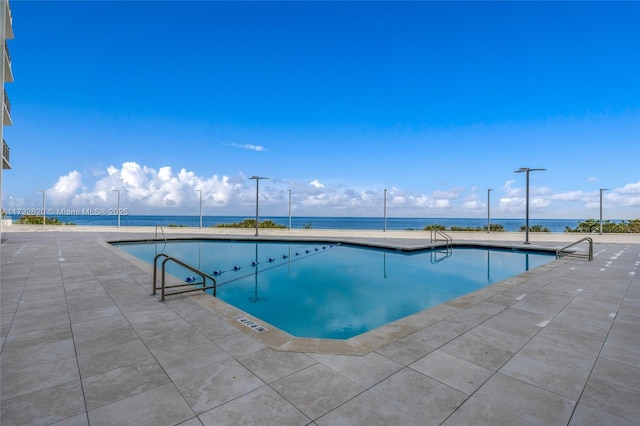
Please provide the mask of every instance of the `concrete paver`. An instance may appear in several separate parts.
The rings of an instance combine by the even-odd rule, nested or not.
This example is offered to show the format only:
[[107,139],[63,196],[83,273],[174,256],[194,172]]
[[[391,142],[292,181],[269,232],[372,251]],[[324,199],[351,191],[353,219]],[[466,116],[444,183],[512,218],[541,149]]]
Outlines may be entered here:
[[[515,425],[640,424],[640,277],[640,235],[594,235],[595,260],[563,259],[412,317],[405,325],[376,332],[371,340],[380,341],[381,332],[393,334],[385,344],[372,345],[363,338],[359,348],[370,348],[355,356],[332,350],[330,342],[306,341],[299,352],[277,350],[227,319],[200,295],[173,298],[161,304],[150,293],[152,267],[133,262],[103,241],[154,237],[152,228],[47,227],[14,226],[3,230],[1,248],[0,324],[1,424],[47,424],[90,425],[101,424],[199,425],[220,424],[374,424]],[[264,230],[261,238],[346,240],[374,245],[391,245],[412,249],[429,244],[427,233],[411,232],[305,230],[285,231]],[[523,247],[520,233],[452,233],[455,242]],[[169,237],[206,236],[252,238],[247,230],[164,230]],[[581,235],[530,234],[531,247],[561,248]]]

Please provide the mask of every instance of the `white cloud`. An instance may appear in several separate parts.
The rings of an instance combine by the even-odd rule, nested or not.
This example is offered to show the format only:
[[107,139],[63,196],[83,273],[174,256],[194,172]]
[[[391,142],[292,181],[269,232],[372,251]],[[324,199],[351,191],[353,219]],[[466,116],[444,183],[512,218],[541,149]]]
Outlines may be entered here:
[[13,196],[10,195],[4,199],[3,200],[3,209],[7,210],[16,209],[16,210],[25,206],[26,205],[25,199],[21,198],[17,198]]
[[519,197],[521,189],[522,188],[516,187],[511,186],[514,184],[515,180],[511,179],[513,180],[508,180],[503,186],[503,192],[505,192],[505,196],[509,198]]
[[640,180],[639,182],[627,184],[623,187],[614,191],[618,192],[617,193],[634,196],[640,195]]
[[523,189],[519,187],[514,187],[515,179],[511,179],[506,181],[502,187],[503,194],[499,199],[498,212],[509,214],[524,212],[526,202]]
[[446,209],[451,207],[451,204],[449,199],[440,199],[438,200],[434,200],[431,204],[432,207],[436,209]]
[[586,195],[581,191],[569,191],[561,193],[555,194],[551,196],[551,199],[555,201],[564,201],[568,202],[575,201],[580,201],[584,199]]
[[499,210],[503,212],[508,213],[523,212],[525,209],[525,199],[518,197],[502,197],[499,201]]
[[606,195],[606,199],[609,203],[620,206],[625,207],[640,207],[640,180],[639,182],[627,184],[621,188],[615,189],[610,193]]
[[[603,191],[602,203],[604,209],[612,209],[640,207],[640,182],[625,184],[623,187],[605,191]],[[576,203],[583,206],[588,211],[600,209],[600,190],[591,192],[575,191],[569,191],[551,195],[550,200],[571,203]]]
[[267,150],[266,149],[266,148],[262,146],[258,145],[248,144],[243,144],[231,143],[226,145],[242,149],[258,151],[258,152]]
[[82,185],[82,178],[81,173],[75,170],[68,173],[67,175],[59,177],[58,181],[50,188],[46,192],[47,199],[51,202],[61,204],[66,203],[73,197],[76,192]]
[[171,167],[167,166],[160,168],[158,174],[158,178],[162,181],[167,181],[171,179],[172,174]]
[[531,197],[530,202],[530,209],[542,209],[550,206],[552,201],[548,198],[540,197]]
[[[525,212],[526,208],[526,188],[516,187],[512,187],[516,180],[509,180],[504,184],[502,189],[505,195],[500,198],[499,205],[496,213],[503,213],[512,214]],[[539,187],[535,187],[529,186],[529,207],[530,211],[535,210],[541,210],[550,207],[553,199],[553,190],[547,186]]]
[[409,198],[409,204],[419,208],[425,207],[429,207],[430,203],[429,199],[426,195],[422,194],[418,195],[411,195]]
[[[449,209],[453,206],[452,201],[458,199],[463,188],[454,188],[447,191],[437,190],[432,193],[430,197],[427,197],[426,206],[431,209],[438,211]],[[438,214],[442,214],[439,211]]]
[[404,197],[406,196],[400,195],[393,195],[389,196],[388,194],[387,202],[392,205],[399,206],[403,205],[407,203],[407,198]]
[[450,200],[458,198],[460,190],[458,189],[453,189],[455,190],[443,191],[439,190],[435,191],[431,194],[434,199],[443,199]]
[[466,210],[470,212],[476,212],[485,211],[486,207],[486,203],[480,197],[478,193],[478,187],[471,187],[471,193],[467,196],[463,202],[462,207]]
[[[66,208],[115,207],[117,194],[113,190],[120,191],[121,208],[126,208],[133,214],[159,214],[192,215],[198,212],[200,189],[205,215],[252,215],[255,204],[255,183],[241,173],[233,176],[202,176],[185,168],[175,169],[169,166],[154,168],[134,162],[126,162],[119,166],[110,165],[98,173],[84,173],[74,170],[59,178],[47,191],[47,206],[54,208]],[[339,184],[324,184],[319,179],[307,180],[283,180],[275,177],[260,184],[260,205],[262,215],[284,216],[288,214],[288,189],[292,190],[292,213],[298,216],[372,216],[383,215],[384,188],[350,187]],[[477,187],[469,190],[459,187],[439,189],[427,194],[393,186],[387,193],[387,213],[389,217],[481,217],[486,211],[485,193],[479,194]],[[536,187],[530,193],[530,210],[540,217],[586,217],[599,207],[599,191],[585,192],[578,189],[555,193],[550,187]],[[605,191],[603,201],[608,217],[628,218],[639,216],[635,212],[640,205],[640,181]],[[518,217],[524,213],[526,203],[524,187],[514,187],[514,180],[509,180],[500,188],[492,192],[492,217]],[[40,201],[34,192],[28,197],[9,197],[4,200],[5,206],[15,208],[27,204],[31,207]]]
[[600,203],[599,205],[599,201],[588,201],[590,202],[586,202],[584,206],[586,210],[592,210],[599,209]]
[[463,208],[467,210],[473,211],[482,210],[486,207],[486,204],[478,200],[468,200],[463,203]]
[[188,171],[183,168],[176,175],[169,166],[161,167],[157,173],[155,169],[132,162],[125,162],[120,168],[110,165],[107,169],[107,176],[97,180],[91,189],[82,188],[78,185],[61,185],[60,182],[67,183],[70,176],[79,178],[79,173],[75,172],[60,178],[57,186],[64,186],[68,188],[66,199],[59,198],[52,200],[60,203],[64,207],[64,203],[73,197],[70,202],[72,206],[80,208],[94,206],[105,206],[113,202],[117,195],[114,190],[120,191],[121,205],[126,205],[133,209],[159,209],[169,207],[187,209],[195,202],[199,204],[199,194],[196,189],[202,190],[203,205],[213,207],[227,206],[234,198],[239,198],[241,185],[232,183],[230,178],[226,176],[220,177],[216,175],[206,179],[196,176],[194,172]]
[[551,188],[547,187],[530,187],[530,193],[534,195],[551,195],[553,192]]

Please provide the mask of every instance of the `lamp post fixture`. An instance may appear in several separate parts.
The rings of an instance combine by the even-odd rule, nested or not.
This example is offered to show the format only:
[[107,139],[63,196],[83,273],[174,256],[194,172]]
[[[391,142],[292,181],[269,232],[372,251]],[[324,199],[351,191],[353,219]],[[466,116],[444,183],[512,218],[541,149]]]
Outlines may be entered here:
[[38,192],[42,192],[43,196],[42,206],[43,218],[43,230],[45,230],[46,222],[46,190],[42,189],[43,190],[35,190]]
[[599,234],[602,235],[602,217],[603,197],[603,191],[609,190],[606,188],[602,188],[599,190],[600,194],[600,210],[599,229]]
[[386,222],[387,214],[387,189],[384,189],[384,232],[386,232],[387,228],[387,220]]
[[198,192],[199,192],[199,228],[202,229],[202,191],[198,189],[195,190]]
[[256,182],[256,230],[255,237],[259,236],[258,228],[259,212],[259,181],[262,179],[270,179],[266,177],[255,176],[253,176],[248,179],[257,181]]
[[292,196],[292,191],[291,189],[287,189],[289,198],[288,199],[288,203],[289,221],[289,230],[293,229],[292,228],[292,217],[291,212],[292,202],[291,204]]
[[530,244],[529,239],[529,172],[534,171],[543,171],[547,169],[541,168],[528,168],[524,167],[515,171],[515,173],[519,173],[526,172],[526,211],[525,234],[525,240],[524,244]]
[[115,189],[111,191],[113,192],[117,192],[117,228],[120,228],[120,190]]
[[490,221],[490,193],[493,189],[492,188],[488,188],[487,191],[487,215],[488,221],[487,228],[487,232],[490,233],[490,226],[491,222]]

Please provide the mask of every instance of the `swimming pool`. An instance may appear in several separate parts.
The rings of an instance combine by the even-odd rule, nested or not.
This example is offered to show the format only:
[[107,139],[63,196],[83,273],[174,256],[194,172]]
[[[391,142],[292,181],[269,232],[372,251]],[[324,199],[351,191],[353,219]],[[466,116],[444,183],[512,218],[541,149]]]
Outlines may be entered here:
[[[156,254],[163,252],[216,277],[218,298],[296,337],[347,339],[516,275],[555,259],[554,254],[482,248],[455,248],[447,250],[424,250],[412,252],[366,248],[359,246],[324,243],[255,242],[202,240],[114,244],[119,248],[151,265]],[[167,272],[186,281],[190,280],[193,274],[175,264],[167,264]]]

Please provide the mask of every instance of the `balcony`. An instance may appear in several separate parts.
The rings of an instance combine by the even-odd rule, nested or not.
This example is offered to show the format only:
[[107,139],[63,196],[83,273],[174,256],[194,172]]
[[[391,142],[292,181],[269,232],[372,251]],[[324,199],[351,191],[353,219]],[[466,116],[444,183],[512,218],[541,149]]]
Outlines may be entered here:
[[5,3],[5,9],[6,7],[5,14],[5,22],[4,26],[5,30],[5,38],[8,39],[13,39],[14,37],[13,29],[12,24],[12,18],[11,9],[9,5],[9,1],[7,0]]
[[11,60],[10,53],[7,44],[5,40],[4,61],[4,82],[6,83],[10,83],[14,81],[14,79],[11,66]]
[[3,138],[3,143],[2,168],[5,169],[11,169],[11,166],[9,160],[10,153],[10,149],[8,145],[4,139]]
[[12,126],[12,120],[10,114],[11,106],[6,90],[4,92],[3,113],[3,125],[8,126]]

